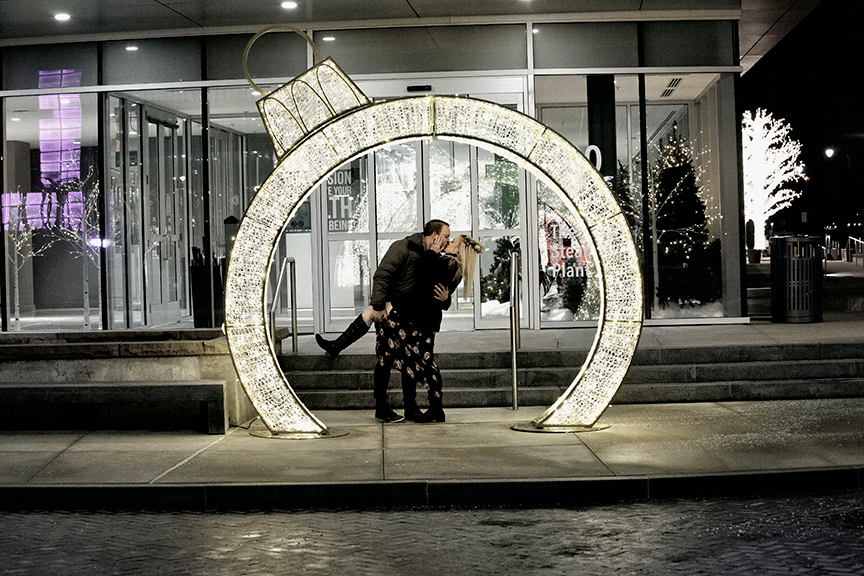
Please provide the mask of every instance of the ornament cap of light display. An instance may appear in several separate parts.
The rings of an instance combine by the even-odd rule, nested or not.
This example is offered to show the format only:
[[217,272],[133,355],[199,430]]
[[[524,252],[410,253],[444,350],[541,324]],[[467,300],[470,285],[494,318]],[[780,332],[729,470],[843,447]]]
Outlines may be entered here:
[[266,281],[283,228],[312,190],[339,166],[367,152],[396,141],[436,139],[466,143],[490,150],[524,167],[554,191],[586,233],[586,244],[594,253],[600,289],[600,323],[585,364],[568,389],[551,407],[522,429],[553,432],[592,429],[620,385],[636,349],[642,326],[642,283],[638,254],[626,219],[605,180],[570,142],[531,117],[500,105],[471,98],[431,95],[404,98],[373,104],[329,57],[256,103],[280,161],[253,198],[241,222],[229,260],[225,286],[225,326],[229,347],[240,380],[271,436],[326,437],[333,433],[303,405],[280,370],[266,325],[265,302]]

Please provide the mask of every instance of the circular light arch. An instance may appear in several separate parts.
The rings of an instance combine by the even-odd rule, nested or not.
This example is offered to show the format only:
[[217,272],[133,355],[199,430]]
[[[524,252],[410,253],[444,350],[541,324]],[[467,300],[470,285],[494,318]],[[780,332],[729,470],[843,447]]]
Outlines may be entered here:
[[642,329],[642,283],[638,255],[626,219],[604,179],[573,145],[537,120],[497,104],[469,98],[428,95],[372,104],[335,63],[329,58],[257,103],[280,160],[253,198],[240,225],[229,260],[225,290],[225,332],[239,379],[266,426],[272,433],[327,436],[331,431],[303,405],[279,367],[265,322],[265,284],[280,235],[288,221],[315,186],[346,161],[394,141],[436,139],[464,142],[482,147],[513,160],[546,183],[560,197],[574,218],[581,220],[593,245],[601,292],[600,321],[595,339],[581,370],[561,397],[529,425],[538,431],[591,427],[605,410],[628,369]]

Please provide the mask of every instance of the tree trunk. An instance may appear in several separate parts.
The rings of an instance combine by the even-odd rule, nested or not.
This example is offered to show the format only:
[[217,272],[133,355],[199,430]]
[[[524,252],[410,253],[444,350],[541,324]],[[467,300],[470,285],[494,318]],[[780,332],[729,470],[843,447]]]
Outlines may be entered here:
[[83,280],[84,316],[84,326],[85,330],[90,330],[90,314],[89,291],[88,259],[86,253],[82,256]]

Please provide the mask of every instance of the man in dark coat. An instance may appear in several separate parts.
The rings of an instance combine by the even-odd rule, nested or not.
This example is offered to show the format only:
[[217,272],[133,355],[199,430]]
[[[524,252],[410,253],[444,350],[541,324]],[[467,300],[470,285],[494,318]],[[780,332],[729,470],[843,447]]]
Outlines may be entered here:
[[[376,401],[376,418],[383,422],[398,422],[405,419],[390,408],[387,391],[393,362],[392,356],[383,356],[379,353],[382,348],[378,339],[383,337],[379,324],[387,318],[386,302],[390,302],[394,308],[409,307],[417,303],[408,301],[417,275],[416,268],[422,254],[434,246],[446,246],[450,238],[450,229],[448,224],[441,220],[431,220],[425,224],[423,233],[416,233],[392,244],[380,262],[373,277],[371,304],[373,308],[372,319],[376,324],[376,353],[378,357],[374,373],[374,388],[373,395]],[[413,379],[407,377],[403,371],[402,384],[406,415],[410,418],[419,413],[416,404],[416,391]]]

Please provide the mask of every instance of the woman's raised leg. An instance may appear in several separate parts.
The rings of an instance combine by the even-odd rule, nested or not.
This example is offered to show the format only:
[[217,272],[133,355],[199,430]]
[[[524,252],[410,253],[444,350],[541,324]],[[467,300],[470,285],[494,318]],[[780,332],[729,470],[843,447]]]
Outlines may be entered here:
[[371,317],[372,311],[372,307],[368,306],[346,329],[343,333],[334,340],[326,340],[318,334],[315,335],[316,342],[324,350],[326,355],[331,358],[337,357],[339,353],[367,333],[372,323]]

